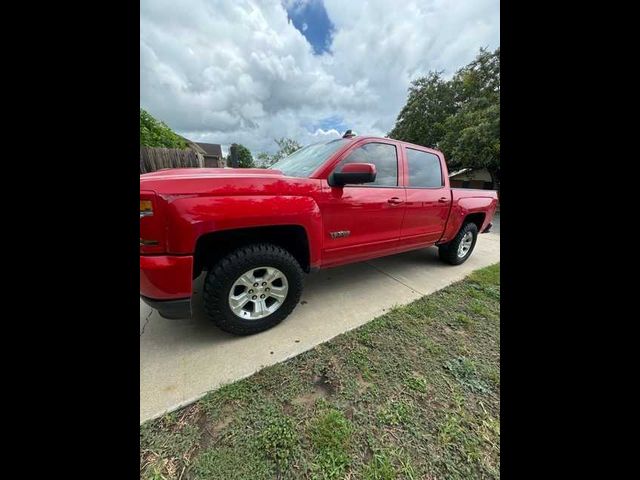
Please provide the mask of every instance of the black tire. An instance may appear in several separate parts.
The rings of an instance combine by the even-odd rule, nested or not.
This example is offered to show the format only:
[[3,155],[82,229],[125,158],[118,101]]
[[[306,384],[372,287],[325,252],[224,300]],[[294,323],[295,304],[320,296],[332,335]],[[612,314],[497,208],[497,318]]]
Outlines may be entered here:
[[[209,318],[222,330],[237,335],[251,335],[272,328],[286,318],[299,302],[303,287],[303,272],[298,262],[289,252],[277,246],[270,244],[254,244],[239,248],[221,259],[210,269],[205,278],[203,294],[204,308]],[[247,271],[253,268],[257,269],[264,266],[277,268],[285,275],[288,285],[287,295],[281,306],[271,314],[261,319],[249,320],[241,318],[232,311],[229,305],[229,295],[231,288],[236,280]]]
[[[472,223],[466,223],[461,228],[456,236],[449,242],[439,246],[439,255],[442,260],[452,265],[459,265],[465,262],[470,256],[474,249],[478,235],[478,228],[476,224]],[[458,256],[458,250],[463,238],[470,231],[473,237],[471,247],[463,257]]]

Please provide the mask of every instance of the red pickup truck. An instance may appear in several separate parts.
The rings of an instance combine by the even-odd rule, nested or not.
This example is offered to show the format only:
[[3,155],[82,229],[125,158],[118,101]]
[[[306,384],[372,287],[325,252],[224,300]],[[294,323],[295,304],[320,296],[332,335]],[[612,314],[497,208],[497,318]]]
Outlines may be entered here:
[[450,188],[447,167],[442,153],[432,149],[386,138],[348,136],[307,146],[265,169],[212,168],[208,169],[167,169],[140,176],[140,294],[143,300],[166,318],[188,317],[191,313],[192,281],[206,270],[203,297],[205,311],[221,329],[239,335],[256,333],[276,325],[290,314],[299,301],[303,286],[303,273],[436,245],[442,260],[454,265],[461,264],[472,254],[478,235],[490,229],[497,202],[496,191]]

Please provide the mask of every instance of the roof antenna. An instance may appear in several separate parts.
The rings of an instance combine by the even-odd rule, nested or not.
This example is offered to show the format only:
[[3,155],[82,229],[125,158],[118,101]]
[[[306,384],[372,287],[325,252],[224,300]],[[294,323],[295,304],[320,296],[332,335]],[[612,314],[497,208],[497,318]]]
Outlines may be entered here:
[[351,129],[348,129],[344,134],[342,138],[351,138],[355,136]]

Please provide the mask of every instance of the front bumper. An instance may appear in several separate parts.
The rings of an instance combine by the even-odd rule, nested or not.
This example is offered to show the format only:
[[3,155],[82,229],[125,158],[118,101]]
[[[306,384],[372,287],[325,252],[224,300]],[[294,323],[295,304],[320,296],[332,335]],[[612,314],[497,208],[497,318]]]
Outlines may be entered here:
[[190,318],[192,313],[191,306],[191,299],[189,298],[173,300],[154,300],[141,295],[141,299],[148,305],[154,309],[156,309],[161,316],[168,319],[175,319]]
[[191,310],[190,304],[192,289],[193,256],[170,256],[140,255],[140,295],[143,300],[152,307],[158,309],[161,315],[167,318],[176,318],[189,317]]

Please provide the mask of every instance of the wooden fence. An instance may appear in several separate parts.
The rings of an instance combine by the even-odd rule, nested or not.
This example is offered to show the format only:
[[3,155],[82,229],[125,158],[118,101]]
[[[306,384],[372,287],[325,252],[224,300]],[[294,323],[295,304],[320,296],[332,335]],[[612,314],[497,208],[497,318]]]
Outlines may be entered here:
[[204,157],[199,153],[190,149],[180,150],[182,149],[156,148],[140,146],[140,174],[152,172],[164,168],[186,168],[184,167],[199,168],[204,166]]

